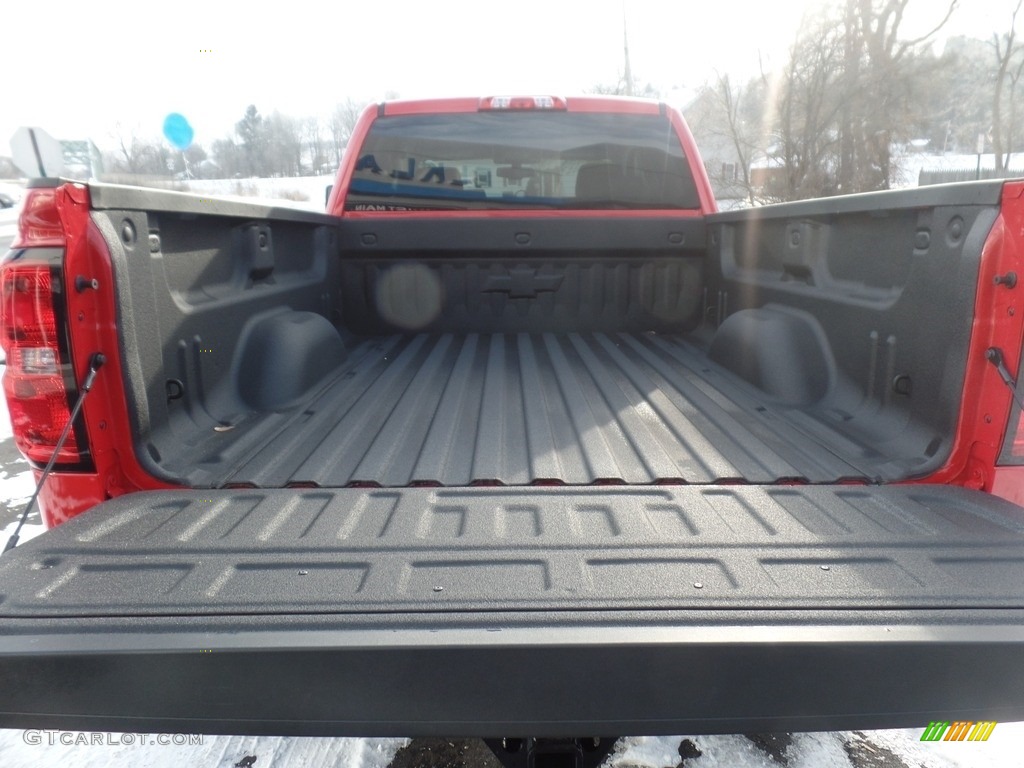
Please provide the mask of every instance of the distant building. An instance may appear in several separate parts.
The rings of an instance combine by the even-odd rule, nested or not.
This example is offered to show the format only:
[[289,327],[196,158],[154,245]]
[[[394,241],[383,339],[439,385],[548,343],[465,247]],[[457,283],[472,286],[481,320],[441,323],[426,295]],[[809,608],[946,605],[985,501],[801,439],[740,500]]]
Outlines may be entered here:
[[995,156],[991,153],[978,155],[969,154],[921,155],[906,171],[907,180],[920,186],[965,181],[1001,178],[1017,178],[1024,177],[1024,155],[1013,153],[1007,159],[1008,169],[996,172],[995,167]]
[[86,139],[82,140],[60,140],[64,158],[64,176],[71,178],[85,180],[98,178],[104,172],[101,153],[91,140]]
[[785,200],[788,170],[783,159],[775,154],[761,155],[750,163],[750,182],[752,188],[759,199],[772,200]]

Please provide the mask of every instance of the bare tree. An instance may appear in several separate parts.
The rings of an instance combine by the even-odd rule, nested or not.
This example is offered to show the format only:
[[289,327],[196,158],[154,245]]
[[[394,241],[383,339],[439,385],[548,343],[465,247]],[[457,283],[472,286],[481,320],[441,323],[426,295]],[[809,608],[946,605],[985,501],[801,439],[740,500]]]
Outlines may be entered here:
[[947,23],[959,0],[947,0],[928,33],[906,40],[901,35],[901,27],[909,0],[839,0],[805,19],[782,72],[776,75],[765,110],[774,116],[771,122],[777,140],[773,159],[780,167],[765,172],[753,185],[755,192],[782,200],[889,188],[896,173],[892,156],[893,144],[913,138],[932,91],[928,85],[941,63],[928,49],[927,42]]
[[745,86],[734,86],[728,75],[718,74],[715,91],[721,105],[725,118],[729,136],[738,160],[737,166],[736,179],[746,193],[748,201],[752,206],[756,201],[750,177],[751,164],[755,154],[762,150],[764,143],[761,136],[760,126],[746,116],[744,106],[750,99],[751,92],[756,86],[756,81],[751,81]]
[[329,119],[329,126],[332,142],[331,147],[336,165],[340,165],[342,153],[350,138],[357,122],[367,104],[348,98],[342,103],[337,104]]
[[294,176],[302,173],[302,153],[303,145],[299,123],[296,119],[275,111],[265,120],[266,152],[265,164],[268,175]]
[[839,126],[841,150],[838,185],[842,191],[859,191],[888,188],[893,176],[891,146],[897,138],[910,138],[902,135],[921,100],[920,79],[927,75],[922,54],[926,45],[948,23],[960,0],[949,0],[929,31],[919,37],[908,39],[901,38],[901,27],[909,0],[846,0],[844,19],[844,59],[842,119]]
[[189,179],[200,175],[202,162],[208,159],[208,154],[202,146],[196,143],[194,143],[181,152],[183,164],[183,168]]
[[751,205],[763,200],[751,177],[751,167],[754,159],[766,156],[767,140],[762,128],[765,81],[757,78],[741,85],[727,73],[718,73],[713,83],[704,87],[685,110],[686,119],[696,138],[716,195],[720,199],[744,200]]
[[1019,148],[1020,127],[1017,121],[1017,97],[1019,92],[1018,87],[1024,74],[1024,56],[1020,56],[1015,69],[1008,72],[1009,82],[1009,110],[1007,136],[1007,145],[1002,166],[1004,170],[1009,169],[1012,154],[1015,148]]
[[321,120],[316,117],[309,117],[302,121],[302,126],[304,138],[308,152],[313,173],[319,174],[323,165],[327,162],[327,158],[323,138]]
[[[1021,75],[1021,67],[1024,63],[1019,63],[1011,72],[1011,63],[1022,49],[1016,37],[1015,23],[1024,0],[1018,0],[1011,17],[1010,31],[1002,35],[994,34],[992,42],[995,52],[997,66],[993,96],[992,119],[992,137],[996,172],[1007,169],[1008,159],[1005,146],[1007,138],[1011,139],[1015,125],[1015,94],[1017,82]],[[1009,74],[1011,84],[1010,93],[1010,122],[1004,125],[1003,116],[1003,100],[1006,81]]]
[[788,64],[777,90],[777,134],[779,141],[778,155],[785,169],[782,182],[776,182],[775,195],[786,201],[833,193],[837,190],[837,158],[839,151],[839,135],[836,129],[837,119],[843,106],[843,77],[844,43],[841,29],[829,15],[821,15],[806,25],[791,50]]
[[229,178],[246,173],[248,168],[243,149],[230,137],[225,138],[214,141],[212,145],[213,160],[222,175]]
[[246,161],[246,170],[249,175],[263,175],[266,171],[266,160],[265,156],[267,143],[266,135],[267,130],[264,118],[260,115],[255,105],[249,105],[242,119],[236,123],[235,132],[240,138]]
[[658,98],[659,92],[650,82],[642,87],[632,77],[628,80],[623,76],[618,82],[613,85],[605,84],[598,84],[589,89],[590,93],[600,95],[635,96],[643,98]]
[[153,142],[145,142],[139,138],[135,127],[126,127],[118,121],[112,138],[117,142],[118,150],[116,155],[112,158],[114,162],[113,169],[122,173],[135,174],[152,173],[160,170],[158,165],[159,159]]

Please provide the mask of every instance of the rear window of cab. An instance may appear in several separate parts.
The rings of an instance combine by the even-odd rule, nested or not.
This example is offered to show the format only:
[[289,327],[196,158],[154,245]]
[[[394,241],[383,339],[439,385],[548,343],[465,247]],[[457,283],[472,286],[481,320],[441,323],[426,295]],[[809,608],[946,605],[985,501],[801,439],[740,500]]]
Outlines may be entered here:
[[344,208],[351,211],[483,210],[496,209],[699,209],[697,190],[679,139],[666,116],[548,111],[489,112],[388,116],[376,119],[358,153]]

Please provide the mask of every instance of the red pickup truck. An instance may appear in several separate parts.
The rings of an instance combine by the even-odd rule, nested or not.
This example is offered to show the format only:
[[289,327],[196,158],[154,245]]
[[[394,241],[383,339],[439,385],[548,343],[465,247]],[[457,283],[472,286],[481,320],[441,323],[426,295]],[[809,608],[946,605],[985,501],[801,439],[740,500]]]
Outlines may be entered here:
[[1024,720],[1024,441],[1017,383],[1023,342],[1024,182],[981,182],[833,198],[718,214],[698,152],[680,114],[660,103],[606,98],[501,97],[382,103],[367,110],[355,132],[324,214],[146,189],[40,180],[27,192],[18,238],[0,266],[5,389],[17,444],[38,471],[58,453],[39,497],[48,532],[0,556],[0,726],[240,733],[542,737],[923,726],[931,720]]

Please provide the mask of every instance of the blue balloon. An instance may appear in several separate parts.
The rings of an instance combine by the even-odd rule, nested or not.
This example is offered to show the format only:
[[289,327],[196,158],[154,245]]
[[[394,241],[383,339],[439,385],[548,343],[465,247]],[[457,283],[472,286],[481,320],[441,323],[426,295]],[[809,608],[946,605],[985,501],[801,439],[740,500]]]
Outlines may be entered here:
[[191,145],[194,137],[194,130],[184,116],[178,113],[171,113],[166,116],[163,125],[163,133],[172,146],[180,150],[185,150]]

